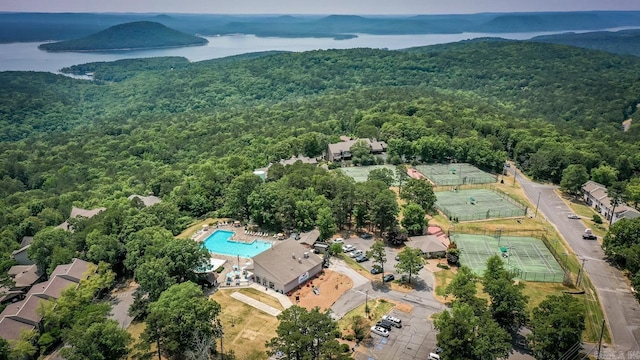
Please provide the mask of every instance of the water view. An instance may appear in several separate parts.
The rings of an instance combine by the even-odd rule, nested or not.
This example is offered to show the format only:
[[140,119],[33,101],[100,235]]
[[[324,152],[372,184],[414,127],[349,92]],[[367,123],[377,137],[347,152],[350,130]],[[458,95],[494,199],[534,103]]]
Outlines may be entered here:
[[[523,32],[519,33],[470,33],[448,34],[398,35],[379,35],[359,34],[357,38],[345,40],[335,40],[331,38],[293,38],[259,37],[251,35],[240,35],[205,37],[210,42],[204,46],[146,50],[107,52],[46,52],[38,49],[39,42],[0,44],[0,71],[38,71],[57,72],[61,69],[72,65],[102,61],[107,62],[121,59],[170,56],[182,56],[193,62],[255,52],[275,50],[299,52],[303,51],[327,49],[368,48],[383,48],[392,50],[446,43],[485,37],[498,37],[515,40],[526,40],[536,36],[553,34],[558,32]],[[633,27],[621,27],[604,30],[613,31],[629,29]]]

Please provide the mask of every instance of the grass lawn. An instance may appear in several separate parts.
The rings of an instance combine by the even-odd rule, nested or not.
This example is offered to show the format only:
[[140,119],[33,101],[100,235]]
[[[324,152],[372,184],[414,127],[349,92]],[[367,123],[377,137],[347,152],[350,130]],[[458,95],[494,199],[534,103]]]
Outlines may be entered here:
[[175,237],[178,238],[188,238],[197,231],[202,229],[202,225],[214,223],[222,219],[217,219],[209,218],[204,220],[196,222],[191,225],[180,234]]
[[[229,296],[236,290],[220,290],[210,297],[219,303],[222,309],[220,317],[224,332],[223,344],[225,351],[232,350],[234,351],[238,359],[267,359],[265,342],[276,336],[276,329],[279,323],[278,319],[241,302]],[[251,296],[251,294],[245,293],[245,295]]]
[[283,311],[284,309],[280,302],[275,298],[269,295],[255,289],[251,288],[244,288],[236,290],[239,292],[247,296],[259,301],[276,309]]
[[354,316],[359,315],[363,317],[367,320],[369,327],[374,325],[381,317],[389,312],[395,305],[395,304],[384,299],[370,299],[368,302],[370,320],[366,319],[365,304],[359,306],[349,312],[342,318],[338,322],[338,329],[344,334],[352,334],[351,324]]

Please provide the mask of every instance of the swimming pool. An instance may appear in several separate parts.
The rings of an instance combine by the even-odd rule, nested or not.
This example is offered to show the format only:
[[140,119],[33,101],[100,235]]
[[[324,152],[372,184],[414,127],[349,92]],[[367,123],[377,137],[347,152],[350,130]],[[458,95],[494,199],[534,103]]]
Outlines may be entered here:
[[234,233],[230,231],[222,230],[217,230],[204,240],[204,245],[208,251],[214,253],[232,256],[239,256],[247,258],[251,258],[259,254],[273,246],[271,242],[259,240],[255,240],[251,242],[241,242],[230,240]]

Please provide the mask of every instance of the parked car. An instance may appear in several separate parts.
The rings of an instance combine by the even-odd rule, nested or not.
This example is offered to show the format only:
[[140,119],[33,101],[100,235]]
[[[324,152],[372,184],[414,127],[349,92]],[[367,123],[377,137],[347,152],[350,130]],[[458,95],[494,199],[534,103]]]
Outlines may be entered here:
[[352,251],[356,250],[354,246],[350,244],[346,244],[348,245],[344,245],[342,249],[343,249],[343,252],[348,253]]
[[394,280],[395,278],[393,274],[388,274],[384,276],[383,279],[384,282],[389,282]]
[[401,260],[400,259],[399,255],[396,255],[394,259],[397,261]]
[[354,258],[360,257],[360,256],[364,255],[364,252],[361,250],[355,250],[349,253],[349,257]]
[[333,243],[338,243],[342,244],[344,241],[344,239],[342,238],[337,238],[333,240]]
[[580,219],[580,216],[579,216],[575,214],[569,214],[568,217],[570,219]]
[[378,335],[385,337],[388,337],[389,335],[389,331],[384,328],[377,326],[372,326],[371,328],[371,332]]
[[367,240],[373,238],[373,235],[368,233],[364,233],[360,235],[361,238]]
[[430,353],[428,359],[429,360],[440,360],[440,356],[439,355],[434,353]]
[[394,325],[388,321],[384,320],[381,320],[377,322],[376,325],[377,326],[381,327],[387,330],[387,331],[391,331],[391,330]]
[[597,240],[597,236],[593,234],[591,230],[590,229],[586,229],[582,236],[583,239],[586,240]]
[[358,263],[367,261],[369,260],[367,256],[363,254],[356,258],[355,259]]
[[392,323],[395,327],[400,328],[402,327],[402,320],[396,317],[388,315],[384,315],[381,319],[386,320]]
[[375,267],[370,270],[371,274],[378,274],[382,273],[382,269]]

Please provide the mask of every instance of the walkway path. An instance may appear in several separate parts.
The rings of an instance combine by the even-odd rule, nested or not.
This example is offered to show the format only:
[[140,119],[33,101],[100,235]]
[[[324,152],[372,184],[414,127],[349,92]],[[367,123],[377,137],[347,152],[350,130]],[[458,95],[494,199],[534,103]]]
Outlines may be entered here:
[[233,292],[230,296],[253,307],[275,317],[279,315],[281,311],[272,307],[252,298],[245,295],[239,292]]
[[273,290],[265,290],[266,288],[265,287],[255,283],[251,283],[250,287],[262,292],[277,299],[285,310],[293,305],[290,299],[285,295],[280,293]]

